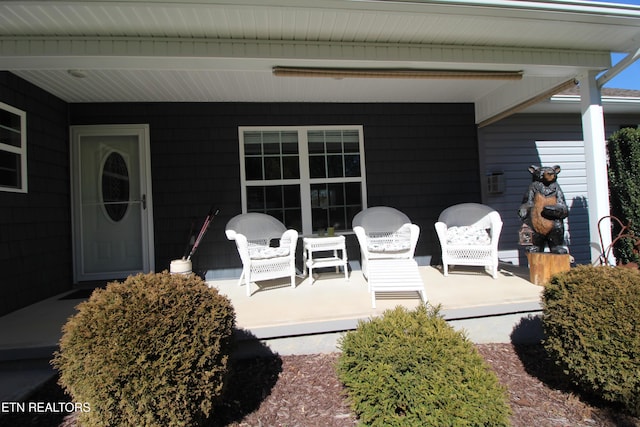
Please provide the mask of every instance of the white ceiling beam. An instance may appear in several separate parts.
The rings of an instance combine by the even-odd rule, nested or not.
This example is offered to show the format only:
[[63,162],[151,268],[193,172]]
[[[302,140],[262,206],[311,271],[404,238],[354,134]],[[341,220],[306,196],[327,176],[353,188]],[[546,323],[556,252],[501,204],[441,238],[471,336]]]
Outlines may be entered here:
[[229,69],[236,67],[247,67],[242,69],[266,70],[276,65],[311,65],[316,61],[322,61],[322,66],[338,66],[347,61],[360,67],[403,66],[417,68],[432,64],[442,67],[468,67],[477,68],[518,70],[524,66],[547,67],[573,67],[595,69],[607,69],[610,65],[609,52],[560,49],[535,49],[500,47],[378,43],[341,43],[313,41],[277,41],[217,40],[170,38],[162,39],[152,38],[7,37],[0,37],[0,66],[6,70],[86,68],[93,69]]
[[521,107],[526,104],[531,100],[536,99],[541,94],[548,94],[550,98],[553,94],[551,89],[562,87],[572,78],[568,76],[563,77],[535,78],[532,77],[524,79],[520,82],[510,82],[500,87],[500,88],[476,101],[476,123],[480,124],[488,122],[508,111],[516,112]]
[[602,87],[608,82],[634,63],[640,58],[640,46],[633,52],[628,54],[628,55],[618,62],[599,77],[596,82],[598,87]]

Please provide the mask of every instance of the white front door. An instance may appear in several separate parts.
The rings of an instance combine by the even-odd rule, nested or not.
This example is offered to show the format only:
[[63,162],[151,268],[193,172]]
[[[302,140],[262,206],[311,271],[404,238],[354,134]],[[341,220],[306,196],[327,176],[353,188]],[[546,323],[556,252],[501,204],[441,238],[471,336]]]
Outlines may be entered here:
[[119,279],[140,272],[154,271],[153,250],[153,234],[149,144],[149,125],[93,125],[93,126],[71,126],[74,266],[74,281]]

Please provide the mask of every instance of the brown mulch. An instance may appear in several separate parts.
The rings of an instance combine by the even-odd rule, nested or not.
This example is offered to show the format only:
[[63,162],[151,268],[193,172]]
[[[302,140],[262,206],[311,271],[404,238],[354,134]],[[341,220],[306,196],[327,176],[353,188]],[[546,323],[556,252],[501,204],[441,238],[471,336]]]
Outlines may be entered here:
[[547,357],[541,345],[514,346],[510,344],[484,344],[476,346],[480,353],[494,370],[500,381],[507,389],[512,413],[511,422],[514,427],[555,427],[564,426],[578,427],[582,426],[601,427],[640,427],[640,419],[625,415],[609,405],[588,396],[581,395],[575,390],[561,371]]
[[[235,361],[234,376],[226,393],[223,405],[216,409],[216,420],[211,423],[211,427],[228,425],[233,427],[256,426],[333,426],[340,427],[357,425],[357,420],[351,412],[342,386],[337,379],[334,367],[338,357],[337,353],[287,356],[240,360]],[[501,381],[507,388],[513,415],[511,420],[514,427],[532,427],[585,426],[594,427],[640,427],[640,419],[624,415],[615,409],[575,392],[557,369],[549,362],[540,346],[514,346],[510,344],[483,344],[476,347],[495,371]],[[0,416],[0,426],[41,426],[78,427],[75,415],[45,414],[21,414]],[[53,380],[31,397],[30,401],[69,401]]]

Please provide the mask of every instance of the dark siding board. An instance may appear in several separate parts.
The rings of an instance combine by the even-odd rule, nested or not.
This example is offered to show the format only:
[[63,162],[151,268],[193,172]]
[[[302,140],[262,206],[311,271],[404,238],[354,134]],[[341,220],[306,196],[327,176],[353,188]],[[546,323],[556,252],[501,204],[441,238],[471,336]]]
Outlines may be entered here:
[[[154,211],[156,270],[167,268],[171,260],[181,256],[186,244],[186,234],[192,220],[198,228],[212,203],[221,208],[221,214],[214,222],[194,258],[194,269],[199,270],[236,268],[241,265],[234,246],[224,235],[224,226],[231,217],[241,212],[239,167],[238,126],[363,125],[369,206],[390,205],[402,210],[422,227],[423,232],[417,251],[418,256],[439,253],[439,244],[430,231],[439,213],[452,201],[479,201],[478,156],[473,104],[308,104],[290,103],[146,104],[83,104],[70,106],[72,124],[149,123],[150,129]],[[354,239],[349,245],[350,255],[360,258]]]
[[[225,268],[240,265],[232,243],[223,238],[224,225],[230,217],[240,212],[237,127],[241,125],[267,125],[362,124],[364,128],[370,205],[383,204],[394,206],[406,212],[423,230],[417,254],[432,254],[439,248],[431,227],[440,211],[453,202],[479,200],[478,169],[473,104],[176,104],[141,103],[137,104],[84,104],[71,106],[71,124],[102,124],[149,123],[151,128],[157,269],[167,268],[170,259],[181,256],[186,242],[186,233],[192,221],[199,227],[212,202],[224,212],[213,224],[194,261],[196,268]],[[0,73],[1,101],[28,111],[29,161],[29,195],[0,194],[2,206],[11,206],[0,214],[0,264],[8,273],[2,287],[0,312],[5,312],[69,288],[71,280],[71,252],[67,104],[7,72]],[[349,257],[359,257],[355,238],[349,237]],[[20,287],[5,285],[20,282]],[[373,177],[383,177],[378,183]]]
[[[516,215],[518,207],[531,180],[527,167],[531,164],[540,165],[540,154],[535,144],[536,141],[582,141],[582,127],[580,114],[517,114],[499,122],[481,129],[479,133],[481,156],[482,172],[501,171],[505,172],[507,191],[501,196],[485,195],[485,202],[500,212],[505,222],[500,243],[500,249],[510,251],[518,250],[519,254],[517,262],[526,265],[526,259],[516,243],[520,222]],[[585,206],[586,200],[578,199],[567,201],[570,207],[570,216],[567,229],[570,239],[571,251],[576,257],[578,263],[590,263],[590,254],[588,230],[588,213]],[[580,191],[580,187],[586,185],[583,170],[575,169],[577,164],[572,162],[575,156],[579,156],[579,151],[573,147],[567,147],[560,153],[553,154],[552,163],[562,165],[563,171],[560,175],[563,181],[562,185],[565,192]],[[608,115],[605,110],[606,136],[618,130],[621,123],[640,123],[640,115]]]
[[[504,171],[507,188],[503,195],[486,195],[486,202],[500,212],[504,222],[500,243],[500,251],[517,252],[517,259],[507,259],[526,266],[525,254],[517,244],[517,239],[520,222],[516,214],[524,193],[531,181],[531,176],[527,169],[528,165],[540,165],[541,154],[536,146],[536,141],[574,141],[583,139],[580,116],[536,114],[522,114],[512,116],[495,124],[479,130],[481,161],[486,172],[497,171]],[[588,246],[579,246],[579,241],[572,237],[570,249],[581,264],[588,260]],[[583,223],[580,212],[571,211],[570,216],[571,229],[582,235],[584,231],[577,222]],[[554,156],[552,163],[563,163],[559,156]],[[561,183],[566,193],[565,185]],[[561,178],[566,177],[561,173]]]
[[66,103],[8,72],[0,72],[0,101],[25,111],[27,115],[27,142],[28,194],[0,192],[0,204],[3,213],[0,217],[0,266],[3,270],[3,278],[0,282],[0,315],[15,310],[42,299],[70,289],[72,284],[72,265],[68,133]]

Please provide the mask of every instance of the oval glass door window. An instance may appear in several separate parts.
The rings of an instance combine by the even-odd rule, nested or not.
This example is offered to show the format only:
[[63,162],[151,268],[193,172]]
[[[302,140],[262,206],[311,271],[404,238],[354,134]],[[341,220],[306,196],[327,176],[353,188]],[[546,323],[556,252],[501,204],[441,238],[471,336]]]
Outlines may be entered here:
[[110,219],[117,222],[123,219],[129,207],[130,187],[129,173],[126,162],[122,155],[113,151],[106,157],[102,170],[102,197],[105,210]]

